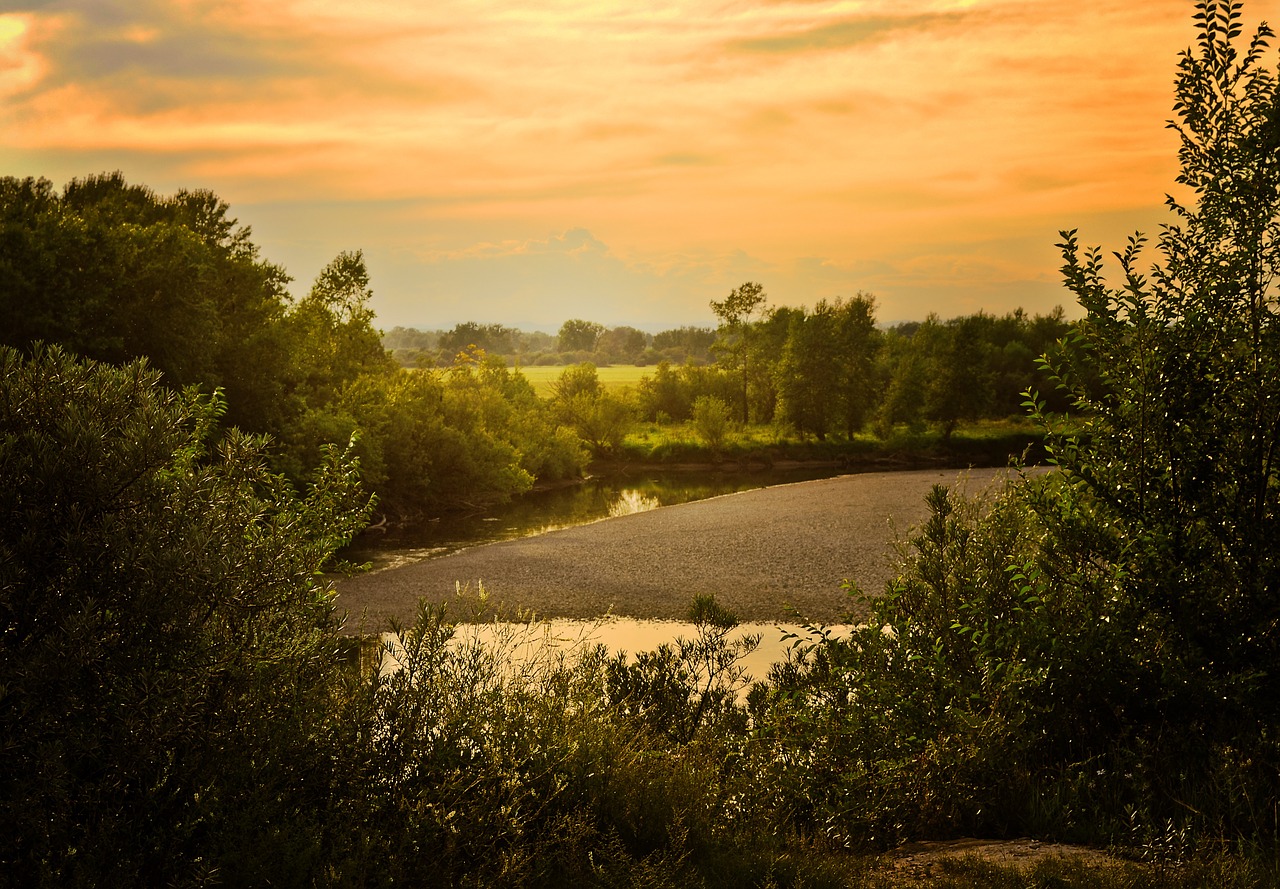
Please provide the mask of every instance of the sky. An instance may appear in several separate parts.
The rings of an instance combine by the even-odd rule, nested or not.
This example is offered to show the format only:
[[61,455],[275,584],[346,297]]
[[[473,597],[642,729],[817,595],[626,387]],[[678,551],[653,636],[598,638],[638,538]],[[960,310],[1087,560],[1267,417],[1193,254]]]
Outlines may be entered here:
[[[265,258],[287,269],[299,294],[340,250],[364,251],[379,327],[447,328],[468,320],[553,332],[570,317],[655,331],[682,325],[715,326],[709,304],[748,280],[763,284],[772,305],[804,306],[861,293],[874,295],[882,323],[978,312],[1074,310],[1060,280],[1059,230],[1079,229],[1082,242],[1117,250],[1132,231],[1157,232],[1176,173],[1177,135],[1168,129],[1177,55],[1195,41],[1192,0],[648,0],[641,2],[442,0],[0,0],[0,175],[45,177],[60,187],[72,178],[116,170],[164,195],[182,188],[213,190],[248,227]],[[1274,10],[1255,0],[1244,11],[1250,23]]]

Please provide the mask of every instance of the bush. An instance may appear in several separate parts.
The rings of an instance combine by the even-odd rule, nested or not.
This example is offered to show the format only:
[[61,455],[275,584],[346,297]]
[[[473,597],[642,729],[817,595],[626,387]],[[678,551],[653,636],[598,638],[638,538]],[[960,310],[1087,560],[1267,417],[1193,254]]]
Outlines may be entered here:
[[255,880],[292,879],[288,871],[319,850],[320,834],[313,805],[329,771],[311,740],[317,712],[324,709],[337,656],[328,590],[317,573],[328,558],[366,519],[352,464],[330,451],[304,498],[266,469],[263,441],[232,432],[215,446],[208,438],[222,410],[219,401],[165,389],[142,361],[119,368],[76,360],[57,349],[37,348],[29,359],[5,347],[0,354],[0,618],[5,640],[0,654],[0,830],[6,838],[0,862],[9,885],[127,885],[193,882],[220,866],[234,883],[231,855],[253,864]]
[[712,396],[700,396],[694,401],[692,409],[692,423],[699,437],[710,451],[717,456],[721,453],[733,429],[730,407],[723,401]]

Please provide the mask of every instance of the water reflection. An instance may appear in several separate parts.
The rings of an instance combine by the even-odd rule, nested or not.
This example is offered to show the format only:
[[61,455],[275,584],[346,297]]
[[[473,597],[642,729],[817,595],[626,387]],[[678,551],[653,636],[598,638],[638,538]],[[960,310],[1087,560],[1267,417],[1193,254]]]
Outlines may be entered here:
[[[696,626],[686,622],[609,617],[591,621],[560,619],[523,623],[458,624],[455,630],[455,643],[478,642],[507,656],[505,660],[517,670],[530,663],[561,652],[571,658],[593,644],[603,644],[611,653],[624,652],[633,658],[639,653],[653,650],[680,637],[691,639],[697,636]],[[736,627],[730,638],[759,634],[760,646],[740,662],[750,680],[763,681],[773,664],[783,661],[797,638],[810,639],[806,630],[798,625],[774,623],[743,623]],[[382,634],[383,652],[380,670],[385,673],[399,669],[399,639],[393,634]],[[837,637],[849,630],[843,625],[826,628]]]
[[362,535],[342,555],[352,563],[371,562],[375,571],[449,554],[471,546],[536,535],[603,519],[773,485],[829,477],[838,473],[830,469],[788,471],[712,472],[659,472],[591,478],[579,484],[527,494],[508,503],[480,513],[448,515],[415,524]]
[[627,489],[620,492],[618,499],[609,505],[608,513],[610,517],[616,517],[634,514],[655,509],[660,505],[656,497],[647,495],[640,491],[632,489]]

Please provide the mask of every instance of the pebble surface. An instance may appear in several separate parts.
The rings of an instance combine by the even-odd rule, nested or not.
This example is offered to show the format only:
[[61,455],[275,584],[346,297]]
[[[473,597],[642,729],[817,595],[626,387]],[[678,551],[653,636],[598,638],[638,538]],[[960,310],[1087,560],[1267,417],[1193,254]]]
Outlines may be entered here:
[[419,597],[442,602],[454,597],[457,586],[484,587],[491,601],[511,612],[526,611],[543,618],[595,618],[606,614],[645,619],[682,619],[694,595],[712,594],[743,621],[791,621],[838,622],[850,616],[854,604],[840,586],[848,578],[869,593],[881,593],[896,564],[894,542],[928,516],[924,497],[934,484],[959,486],[973,495],[1001,484],[1011,474],[1007,469],[927,470],[857,474],[748,491],[620,517],[522,539],[482,545],[446,556],[342,580],[337,585],[337,609],[348,614],[347,626],[378,630],[392,618],[411,623]]

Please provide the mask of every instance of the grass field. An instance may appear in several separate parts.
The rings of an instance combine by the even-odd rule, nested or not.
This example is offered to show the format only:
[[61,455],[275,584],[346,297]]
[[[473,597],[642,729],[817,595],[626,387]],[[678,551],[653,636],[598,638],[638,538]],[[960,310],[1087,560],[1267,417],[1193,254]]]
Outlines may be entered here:
[[[597,368],[597,375],[606,389],[614,390],[636,385],[643,379],[653,374],[653,367],[629,365],[614,365]],[[526,377],[540,396],[548,396],[551,392],[551,387],[567,368],[563,366],[532,366],[519,368],[520,372]]]

